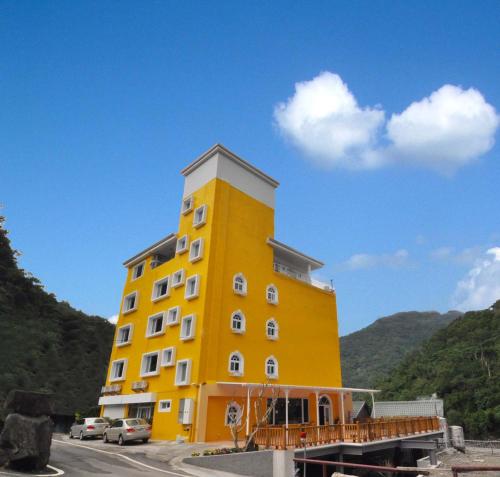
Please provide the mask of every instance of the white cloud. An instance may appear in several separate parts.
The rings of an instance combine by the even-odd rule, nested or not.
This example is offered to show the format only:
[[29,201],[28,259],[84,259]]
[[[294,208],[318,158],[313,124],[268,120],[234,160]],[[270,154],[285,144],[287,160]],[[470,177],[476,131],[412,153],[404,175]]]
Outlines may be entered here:
[[113,324],[116,324],[118,320],[118,315],[116,314],[108,318],[108,321]]
[[456,308],[463,311],[483,309],[489,307],[495,302],[500,299],[500,247],[495,247],[488,250],[485,257],[476,261],[475,265],[457,285],[453,298],[453,303]]
[[444,246],[436,249],[430,252],[430,257],[434,260],[452,263],[459,265],[473,265],[485,252],[485,247],[477,246],[471,247],[456,251],[453,247]]
[[352,169],[372,169],[391,164],[414,164],[447,173],[475,160],[493,147],[495,134],[500,122],[494,107],[487,103],[480,92],[472,88],[465,90],[458,86],[445,85],[427,97],[413,103],[401,113],[392,115],[387,122],[384,111],[378,107],[359,107],[355,97],[339,75],[329,72],[323,72],[312,80],[296,83],[294,95],[274,108],[274,117],[279,130],[311,160],[325,167],[342,167]]
[[353,255],[346,261],[342,264],[342,268],[350,270],[354,270],[378,268],[399,268],[407,264],[409,256],[408,250],[401,249],[391,254],[382,254],[378,255],[374,254],[357,254]]

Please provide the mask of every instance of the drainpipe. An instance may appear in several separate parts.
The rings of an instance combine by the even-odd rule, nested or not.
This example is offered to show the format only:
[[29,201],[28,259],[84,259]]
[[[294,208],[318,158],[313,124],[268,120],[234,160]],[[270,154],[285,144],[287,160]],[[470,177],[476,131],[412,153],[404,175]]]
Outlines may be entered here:
[[372,418],[376,418],[375,404],[374,393],[369,393],[371,394],[372,402]]
[[287,449],[288,443],[288,436],[289,416],[289,408],[288,410],[289,404],[289,398],[288,400],[289,394],[289,389],[285,389],[285,450]]
[[246,435],[247,441],[250,434],[250,386],[247,386],[247,395],[246,414]]

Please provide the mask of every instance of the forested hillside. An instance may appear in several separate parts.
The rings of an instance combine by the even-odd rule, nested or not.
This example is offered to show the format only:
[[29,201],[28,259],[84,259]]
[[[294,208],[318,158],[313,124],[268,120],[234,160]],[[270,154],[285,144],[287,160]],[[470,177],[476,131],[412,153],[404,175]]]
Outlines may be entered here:
[[367,327],[340,338],[343,380],[343,386],[368,388],[372,386],[378,381],[387,376],[389,372],[397,366],[405,356],[416,348],[419,344],[428,339],[437,331],[446,326],[462,313],[454,311],[443,314],[436,312],[417,312],[413,311],[399,313],[379,319]]
[[500,300],[494,306],[486,310],[467,313],[436,333],[433,337],[404,359],[386,380],[381,381],[378,385],[384,392],[381,399],[414,399],[418,396],[431,394],[435,392],[445,400],[445,412],[449,424],[463,426],[467,438],[475,438],[500,437]]
[[72,414],[76,411],[84,411],[96,405],[101,386],[104,382],[115,327],[102,318],[85,314],[72,308],[69,304],[57,301],[54,296],[45,292],[38,280],[19,268],[4,226],[4,218],[0,216],[0,410],[7,393],[12,389],[21,389],[51,392],[55,394],[55,411],[59,414]]

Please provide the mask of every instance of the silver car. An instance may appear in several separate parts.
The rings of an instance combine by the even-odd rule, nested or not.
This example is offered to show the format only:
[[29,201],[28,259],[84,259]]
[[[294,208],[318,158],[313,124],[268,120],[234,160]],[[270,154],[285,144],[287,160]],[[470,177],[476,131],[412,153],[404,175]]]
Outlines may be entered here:
[[109,424],[105,419],[101,418],[86,418],[77,420],[71,427],[69,434],[69,438],[78,438],[82,440],[89,437],[102,437],[106,428]]
[[146,420],[139,418],[128,418],[126,419],[119,419],[112,424],[112,425],[105,429],[103,436],[103,440],[105,443],[115,441],[120,445],[124,445],[126,441],[141,440],[145,443],[147,443],[151,436],[151,427]]

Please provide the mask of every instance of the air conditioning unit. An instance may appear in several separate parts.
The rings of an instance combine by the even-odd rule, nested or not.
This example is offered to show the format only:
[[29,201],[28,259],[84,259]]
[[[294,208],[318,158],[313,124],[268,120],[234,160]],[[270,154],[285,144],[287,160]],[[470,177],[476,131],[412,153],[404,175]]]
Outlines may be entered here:
[[148,382],[146,381],[137,381],[132,383],[132,390],[146,390],[148,386]]
[[115,384],[110,386],[110,390],[109,392],[115,393],[119,393],[121,390],[121,385],[119,384]]

